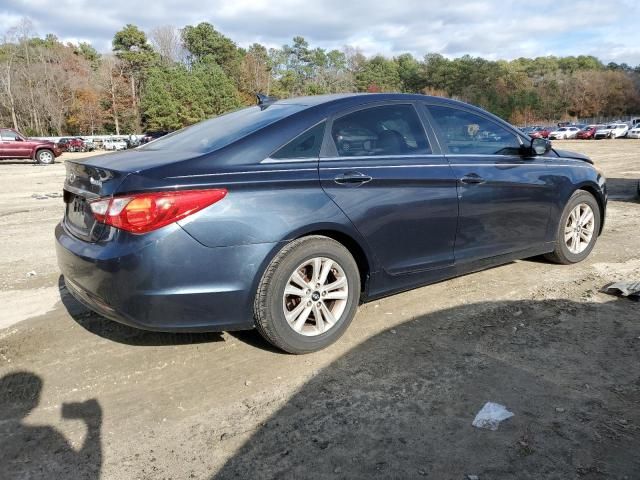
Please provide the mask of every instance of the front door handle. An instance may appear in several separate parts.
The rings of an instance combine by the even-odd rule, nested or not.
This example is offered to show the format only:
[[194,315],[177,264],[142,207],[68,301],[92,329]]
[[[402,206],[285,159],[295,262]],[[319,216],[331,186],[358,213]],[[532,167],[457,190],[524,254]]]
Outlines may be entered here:
[[464,184],[481,184],[485,182],[485,179],[480,176],[479,175],[474,173],[470,173],[462,177],[460,181]]
[[339,175],[334,178],[334,182],[338,184],[345,185],[351,185],[355,186],[370,182],[372,179],[372,177],[357,171],[350,171]]

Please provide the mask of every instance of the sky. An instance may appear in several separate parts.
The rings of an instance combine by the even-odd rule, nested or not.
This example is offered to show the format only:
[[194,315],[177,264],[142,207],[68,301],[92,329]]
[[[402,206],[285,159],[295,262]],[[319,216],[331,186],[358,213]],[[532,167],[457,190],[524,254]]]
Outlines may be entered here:
[[27,16],[40,36],[51,32],[63,41],[88,41],[101,52],[109,52],[114,33],[130,22],[147,31],[157,26],[170,25],[181,27],[205,21],[213,24],[217,29],[244,48],[257,41],[269,47],[280,47],[297,35],[305,37],[312,47],[341,48],[346,45],[358,47],[367,55],[382,54],[388,56],[409,52],[420,58],[427,53],[440,53],[450,58],[467,54],[495,60],[554,55],[594,55],[604,62],[626,63],[632,66],[640,65],[640,0],[593,1],[533,0],[527,2],[504,0],[469,1],[459,0],[402,0],[398,1],[366,0],[158,0],[143,2],[127,0],[0,0],[0,36]]

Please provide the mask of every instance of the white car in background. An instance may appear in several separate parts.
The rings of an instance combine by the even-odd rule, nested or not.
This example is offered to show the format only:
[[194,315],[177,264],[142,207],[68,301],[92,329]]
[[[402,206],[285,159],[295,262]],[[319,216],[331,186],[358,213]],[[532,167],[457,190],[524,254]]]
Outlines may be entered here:
[[638,123],[638,124],[629,130],[628,129],[627,137],[630,138],[640,139],[640,123]]
[[594,138],[597,139],[605,138],[609,138],[613,139],[623,137],[627,135],[629,128],[627,124],[621,123],[613,123],[615,124],[610,124],[605,127],[600,129],[596,131]]
[[561,127],[554,131],[549,134],[549,139],[566,139],[575,138],[577,134],[581,129],[577,127],[567,126],[569,127]]
[[623,123],[618,123],[617,125],[616,123],[612,132],[611,138],[617,138],[624,137],[628,134],[629,127],[627,124]]
[[105,140],[102,145],[105,150],[115,150],[113,151],[122,150],[126,150],[127,148],[127,143],[123,140],[112,140],[108,139],[110,140]]

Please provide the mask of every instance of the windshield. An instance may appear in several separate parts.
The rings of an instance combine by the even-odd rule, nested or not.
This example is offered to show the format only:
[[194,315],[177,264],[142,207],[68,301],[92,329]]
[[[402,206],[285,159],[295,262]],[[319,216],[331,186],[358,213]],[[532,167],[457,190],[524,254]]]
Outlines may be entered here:
[[187,151],[202,153],[208,153],[228,145],[237,140],[283,118],[307,107],[303,105],[289,104],[275,104],[264,108],[256,106],[246,108],[206,120],[160,138],[148,144],[137,148],[142,150]]

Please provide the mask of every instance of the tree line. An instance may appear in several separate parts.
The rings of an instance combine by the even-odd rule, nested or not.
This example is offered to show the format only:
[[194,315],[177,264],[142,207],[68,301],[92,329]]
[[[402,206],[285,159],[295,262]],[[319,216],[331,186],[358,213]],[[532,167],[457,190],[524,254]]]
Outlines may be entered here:
[[146,32],[131,23],[114,34],[111,53],[101,54],[89,43],[66,44],[50,33],[43,38],[35,34],[31,23],[26,19],[6,33],[0,45],[0,126],[13,126],[29,135],[75,135],[136,133],[149,130],[175,130],[202,120],[255,102],[255,92],[283,98],[293,96],[348,92],[399,92],[432,94],[459,99],[482,107],[516,124],[631,114],[640,111],[640,67],[614,63],[604,64],[594,56],[544,57],[494,61],[467,55],[452,59],[430,52],[421,59],[407,53],[390,58],[379,55],[367,57],[356,47],[328,50],[312,46],[300,35],[280,48],[268,48],[258,42],[244,49],[206,22],[181,28],[162,26]]

